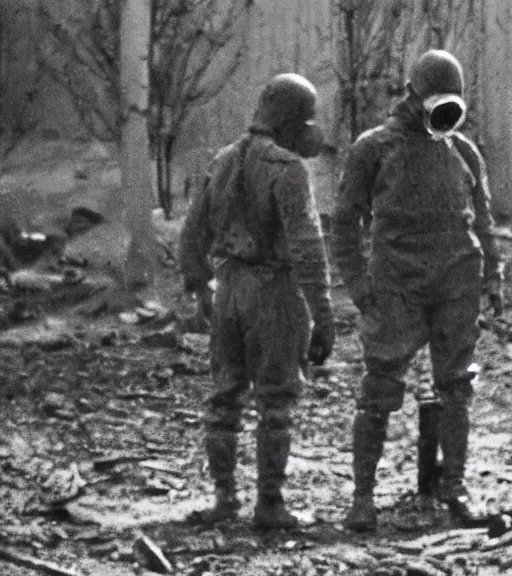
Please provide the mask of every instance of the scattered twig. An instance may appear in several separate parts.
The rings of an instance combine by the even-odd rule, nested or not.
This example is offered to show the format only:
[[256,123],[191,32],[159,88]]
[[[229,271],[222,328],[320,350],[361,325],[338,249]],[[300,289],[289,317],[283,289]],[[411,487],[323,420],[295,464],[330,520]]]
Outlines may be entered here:
[[116,397],[123,400],[130,400],[142,398],[148,399],[159,400],[167,400],[172,399],[172,395],[152,393],[147,391],[140,391],[126,392],[117,394]]
[[139,463],[139,466],[153,470],[168,473],[178,477],[182,477],[182,472],[171,465],[169,462],[160,460],[150,460],[148,459]]
[[146,454],[115,453],[98,458],[93,461],[93,466],[95,470],[102,471],[113,467],[119,464],[123,464],[133,462],[138,462],[146,460],[150,457]]

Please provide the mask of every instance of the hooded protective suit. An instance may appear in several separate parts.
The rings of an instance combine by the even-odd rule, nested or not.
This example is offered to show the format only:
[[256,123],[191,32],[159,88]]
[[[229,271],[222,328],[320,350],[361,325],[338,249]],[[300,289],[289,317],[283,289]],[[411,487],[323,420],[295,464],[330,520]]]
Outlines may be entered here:
[[[430,138],[420,117],[403,101],[396,108],[385,124],[362,134],[351,148],[340,185],[333,219],[332,240],[333,255],[356,302],[364,312],[362,335],[368,371],[383,372],[400,381],[408,362],[419,348],[430,342],[435,382],[438,387],[473,376],[467,371],[473,360],[473,351],[478,334],[476,326],[483,280],[486,286],[499,284],[501,277],[499,254],[493,237],[493,220],[490,213],[490,198],[485,163],[475,145],[460,133],[439,141]],[[360,400],[365,406],[368,401],[395,411],[400,407],[403,386],[397,383],[384,393],[385,386],[370,387]],[[371,219],[371,249],[368,261],[363,257],[361,220]]]
[[211,473],[221,496],[214,511],[216,517],[224,517],[233,497],[236,460],[236,434],[239,430],[243,396],[252,381],[260,417],[257,435],[258,494],[257,520],[262,527],[287,527],[293,520],[283,509],[280,491],[290,445],[291,409],[297,399],[309,350],[312,320],[325,357],[330,353],[335,337],[329,290],[330,278],[319,218],[305,168],[297,154],[276,144],[281,141],[292,149],[311,149],[311,133],[306,123],[314,111],[315,96],[310,85],[294,75],[278,76],[265,90],[251,130],[236,142],[221,150],[209,166],[205,185],[193,201],[182,231],[180,259],[186,287],[199,290],[214,276],[217,282],[211,326],[211,362],[214,390],[208,401],[206,441]]
[[[463,84],[459,65],[452,56],[442,51],[430,51],[420,58],[412,73],[408,97],[397,106],[384,124],[362,134],[351,147],[339,187],[332,224],[332,253],[353,299],[362,312],[362,339],[366,369],[357,403],[358,411],[354,425],[354,504],[346,522],[352,529],[365,530],[376,525],[376,513],[372,498],[376,467],[382,453],[389,413],[401,408],[405,387],[403,377],[409,362],[420,348],[429,343],[434,381],[442,407],[439,424],[439,437],[444,459],[442,499],[450,503],[465,519],[474,517],[463,481],[469,430],[468,405],[472,394],[473,356],[478,333],[476,324],[483,286],[496,297],[500,290],[501,276],[500,261],[493,235],[493,224],[485,163],[476,146],[451,125],[441,134],[444,123],[457,125],[465,111],[460,99]],[[367,259],[362,248],[362,221],[370,222],[370,251]]]

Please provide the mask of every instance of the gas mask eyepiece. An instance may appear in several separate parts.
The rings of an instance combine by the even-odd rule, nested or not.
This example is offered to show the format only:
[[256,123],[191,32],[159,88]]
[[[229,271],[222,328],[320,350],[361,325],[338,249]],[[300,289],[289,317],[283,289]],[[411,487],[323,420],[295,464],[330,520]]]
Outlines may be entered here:
[[439,140],[443,138],[451,136],[465,121],[467,113],[467,108],[465,102],[460,96],[453,94],[441,94],[431,96],[423,101],[425,127],[434,140]]

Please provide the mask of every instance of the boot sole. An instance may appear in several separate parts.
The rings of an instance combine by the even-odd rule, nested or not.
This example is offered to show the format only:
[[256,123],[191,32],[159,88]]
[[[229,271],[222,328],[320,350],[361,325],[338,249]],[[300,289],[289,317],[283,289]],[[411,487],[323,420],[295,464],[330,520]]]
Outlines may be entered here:
[[449,510],[452,516],[464,524],[465,527],[469,528],[473,528],[486,527],[489,522],[489,516],[482,516],[470,515],[464,512],[460,504],[451,502],[447,502]]

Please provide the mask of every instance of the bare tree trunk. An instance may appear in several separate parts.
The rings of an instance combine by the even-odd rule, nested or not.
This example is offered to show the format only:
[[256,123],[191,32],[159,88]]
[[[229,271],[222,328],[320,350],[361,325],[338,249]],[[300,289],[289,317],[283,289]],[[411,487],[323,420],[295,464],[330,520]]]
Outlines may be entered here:
[[149,96],[148,63],[150,32],[151,0],[123,0],[121,20],[121,71],[122,115],[121,156],[123,207],[123,219],[126,227],[131,235],[125,262],[124,275],[125,286],[130,294],[138,288],[153,285],[155,277],[156,260],[155,251],[156,242],[152,221],[152,194],[147,119]]
[[165,143],[164,167],[165,169],[165,188],[163,192],[167,208],[166,217],[169,220],[173,209],[172,186],[171,163],[174,144],[174,136],[168,136]]
[[163,166],[164,162],[163,143],[163,139],[161,134],[158,129],[155,138],[156,164],[157,185],[158,199],[160,207],[165,210],[164,200],[162,196],[163,182]]
[[345,26],[347,38],[347,42],[349,69],[349,95],[350,117],[350,139],[352,143],[358,135],[358,111],[357,92],[358,72],[356,64],[355,43],[355,9],[347,9],[345,12]]

